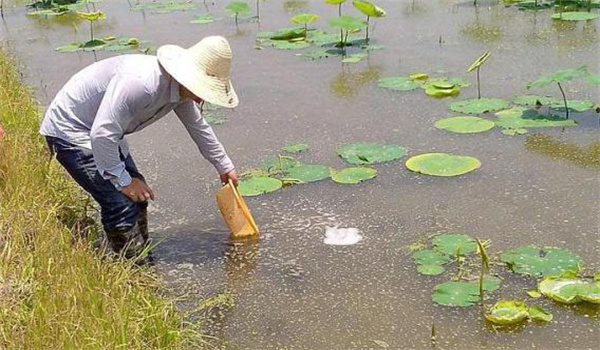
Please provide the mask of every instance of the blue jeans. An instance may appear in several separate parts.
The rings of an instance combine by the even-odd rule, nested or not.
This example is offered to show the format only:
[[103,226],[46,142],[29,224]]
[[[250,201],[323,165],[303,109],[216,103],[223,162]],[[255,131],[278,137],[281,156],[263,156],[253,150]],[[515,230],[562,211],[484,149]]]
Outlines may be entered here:
[[[103,178],[99,173],[91,151],[85,148],[74,145],[62,139],[47,136],[46,139],[51,152],[55,154],[58,161],[78,184],[93,197],[100,206],[102,224],[110,239],[110,233],[117,234],[127,232],[136,225],[140,216],[140,212],[146,209],[148,203],[135,203],[114,187],[110,181]],[[126,157],[120,156],[125,163],[126,169],[131,176],[144,180],[143,176],[138,170],[130,154]]]

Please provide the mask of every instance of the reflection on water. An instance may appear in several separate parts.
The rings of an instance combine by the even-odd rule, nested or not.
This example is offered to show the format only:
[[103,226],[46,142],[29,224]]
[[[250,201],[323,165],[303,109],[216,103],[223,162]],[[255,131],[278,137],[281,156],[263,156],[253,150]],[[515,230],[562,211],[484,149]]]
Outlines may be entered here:
[[369,66],[365,71],[354,72],[350,69],[346,68],[332,80],[330,86],[332,93],[336,96],[346,98],[355,97],[363,87],[377,81],[380,77],[380,67],[373,67]]
[[308,1],[306,0],[287,0],[289,1],[284,1],[283,6],[284,11],[289,14],[292,15],[298,14],[301,12],[305,11],[308,6]]
[[546,155],[556,160],[566,160],[583,167],[600,167],[600,142],[596,142],[586,147],[585,147],[559,140],[558,137],[544,134],[534,134],[529,136],[526,138],[525,145],[526,149],[532,152]]
[[409,4],[404,8],[404,14],[416,16],[426,14],[429,10],[430,8],[428,4],[421,0],[411,0]]

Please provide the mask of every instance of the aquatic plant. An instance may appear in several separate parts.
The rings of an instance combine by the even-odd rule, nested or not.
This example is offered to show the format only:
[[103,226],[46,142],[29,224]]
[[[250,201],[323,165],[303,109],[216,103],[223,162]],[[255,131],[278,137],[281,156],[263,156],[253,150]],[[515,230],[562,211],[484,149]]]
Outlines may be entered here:
[[515,106],[515,107],[497,112],[496,115],[498,117],[495,121],[496,126],[503,128],[502,133],[508,135],[527,134],[527,128],[556,127],[567,127],[578,126],[575,121],[558,116],[550,115],[543,115],[534,110],[520,106]]
[[94,38],[93,27],[93,23],[97,21],[106,19],[106,15],[102,11],[90,12],[81,12],[77,12],[78,17],[89,21],[90,25],[90,35],[91,39],[85,44],[89,47],[96,45],[101,45],[105,43],[99,40],[95,41]]
[[386,16],[386,11],[379,7],[367,1],[355,0],[353,2],[354,7],[358,9],[361,12],[366,15],[367,19],[366,20],[366,32],[365,43],[368,44],[369,40],[369,32],[370,18],[372,17],[377,18],[381,18]]
[[418,266],[417,268],[417,272],[424,275],[437,275],[441,274],[446,270],[443,266],[451,261],[449,255],[438,251],[426,249],[415,252],[412,257],[415,262]]
[[480,80],[480,68],[483,63],[489,58],[491,54],[490,52],[486,52],[474,61],[471,65],[467,70],[468,74],[469,73],[475,70],[476,71],[477,83],[478,99],[481,99]]
[[[342,17],[342,5],[347,1],[345,0],[325,0],[325,3],[338,6],[338,17]],[[340,43],[343,42],[344,34],[342,29],[340,29]]]
[[283,184],[281,180],[270,177],[251,177],[247,179],[242,179],[239,183],[238,189],[240,193],[244,196],[257,196],[273,192],[278,190],[282,188]]
[[245,16],[251,12],[251,8],[248,4],[244,2],[234,1],[235,2],[231,2],[226,6],[226,10],[230,13],[229,14],[234,17],[234,21],[236,25],[237,28],[238,24],[238,17],[241,16]]
[[304,32],[305,38],[306,38],[308,31],[308,25],[314,23],[320,19],[321,18],[317,15],[308,13],[304,13],[295,16],[291,18],[291,22],[296,24],[303,25],[304,27]]
[[458,116],[456,117],[451,117],[436,121],[434,125],[436,128],[449,131],[456,133],[478,133],[487,131],[493,129],[496,123],[479,117],[467,116]]
[[361,167],[352,167],[350,168],[345,168],[340,171],[335,170],[331,168],[331,176],[334,182],[341,184],[350,184],[355,185],[373,178],[377,177],[377,170],[371,168]]
[[531,83],[527,85],[527,89],[547,87],[553,83],[557,84],[559,88],[563,98],[564,106],[566,114],[566,118],[569,119],[569,111],[567,103],[567,99],[561,83],[565,83],[577,78],[583,77],[589,74],[586,66],[582,66],[578,68],[559,70],[552,74],[538,79]]
[[283,180],[290,181],[297,183],[303,183],[314,182],[326,179],[331,176],[329,167],[323,165],[309,164],[302,164],[295,166],[288,170],[283,177]]
[[387,77],[379,80],[378,85],[380,87],[393,90],[402,91],[409,91],[414,90],[420,87],[420,84],[415,80],[408,77]]
[[546,278],[539,283],[538,289],[541,294],[555,301],[565,304],[575,304],[585,302],[596,304],[600,304],[600,282],[596,281],[589,282],[578,278],[574,275],[567,275],[560,277],[550,277]]
[[[439,284],[434,287],[434,292],[432,296],[432,300],[439,305],[450,306],[466,307],[474,305],[480,301],[479,284],[476,282],[450,281]],[[490,293],[496,291],[500,285],[500,279],[489,277],[484,280],[483,285],[484,290]]]
[[434,176],[448,177],[462,175],[480,168],[481,167],[481,163],[478,159],[473,157],[442,153],[428,153],[410,157],[412,158],[408,159],[405,165],[408,169],[414,172]]
[[351,16],[344,15],[337,18],[330,19],[328,23],[331,27],[340,28],[341,32],[339,47],[345,48],[348,44],[348,38],[350,33],[354,33],[359,31],[367,25],[365,21],[359,18]]
[[357,143],[355,144],[351,144],[341,147],[337,152],[339,156],[349,163],[361,165],[388,162],[399,159],[406,155],[408,151],[406,148],[396,145],[390,145],[370,143]]
[[196,19],[190,21],[189,23],[198,24],[206,24],[211,23],[215,21],[215,18],[209,13],[204,13],[206,14],[202,14],[196,17]]
[[551,15],[553,16],[550,17],[555,20],[570,21],[585,21],[598,19],[599,15],[594,13],[588,12],[559,12],[561,13]]
[[490,259],[487,253],[487,249],[486,244],[476,237],[477,248],[478,247],[477,251],[480,256],[481,262],[480,274],[479,281],[479,285],[480,301],[483,302],[484,296],[484,278],[485,274],[489,273],[490,269]]
[[579,256],[563,248],[547,248],[541,249],[535,246],[531,245],[508,250],[502,253],[501,257],[501,261],[506,263],[510,267],[513,272],[528,276],[538,277],[559,276],[566,272],[578,272],[583,262]]
[[509,103],[505,100],[493,98],[482,98],[480,99],[474,99],[459,101],[452,103],[449,107],[451,110],[459,113],[474,114],[479,114],[499,111],[504,109],[508,107]]

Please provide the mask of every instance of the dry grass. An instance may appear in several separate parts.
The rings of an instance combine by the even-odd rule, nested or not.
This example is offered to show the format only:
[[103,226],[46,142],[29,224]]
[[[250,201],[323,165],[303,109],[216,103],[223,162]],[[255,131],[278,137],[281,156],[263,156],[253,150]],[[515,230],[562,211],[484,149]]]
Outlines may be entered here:
[[150,271],[137,269],[128,263],[102,260],[94,253],[86,239],[74,239],[74,232],[87,232],[94,227],[89,226],[86,205],[87,200],[54,161],[50,161],[43,140],[38,134],[39,120],[38,106],[31,92],[22,85],[15,63],[0,46],[0,121],[7,133],[0,146],[0,349],[166,349],[199,348],[202,338],[190,325],[186,325],[182,316],[171,301],[162,299],[156,294],[159,283]]

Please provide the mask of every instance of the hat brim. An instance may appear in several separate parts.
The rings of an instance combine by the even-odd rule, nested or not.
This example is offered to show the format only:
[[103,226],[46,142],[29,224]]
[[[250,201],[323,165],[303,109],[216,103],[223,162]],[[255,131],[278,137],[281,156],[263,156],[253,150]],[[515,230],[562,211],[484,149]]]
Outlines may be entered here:
[[210,103],[227,108],[235,108],[239,103],[238,97],[229,79],[224,79],[206,74],[192,59],[187,50],[176,45],[164,45],[159,48],[157,52],[158,61],[163,67],[178,83],[182,85],[196,96]]

